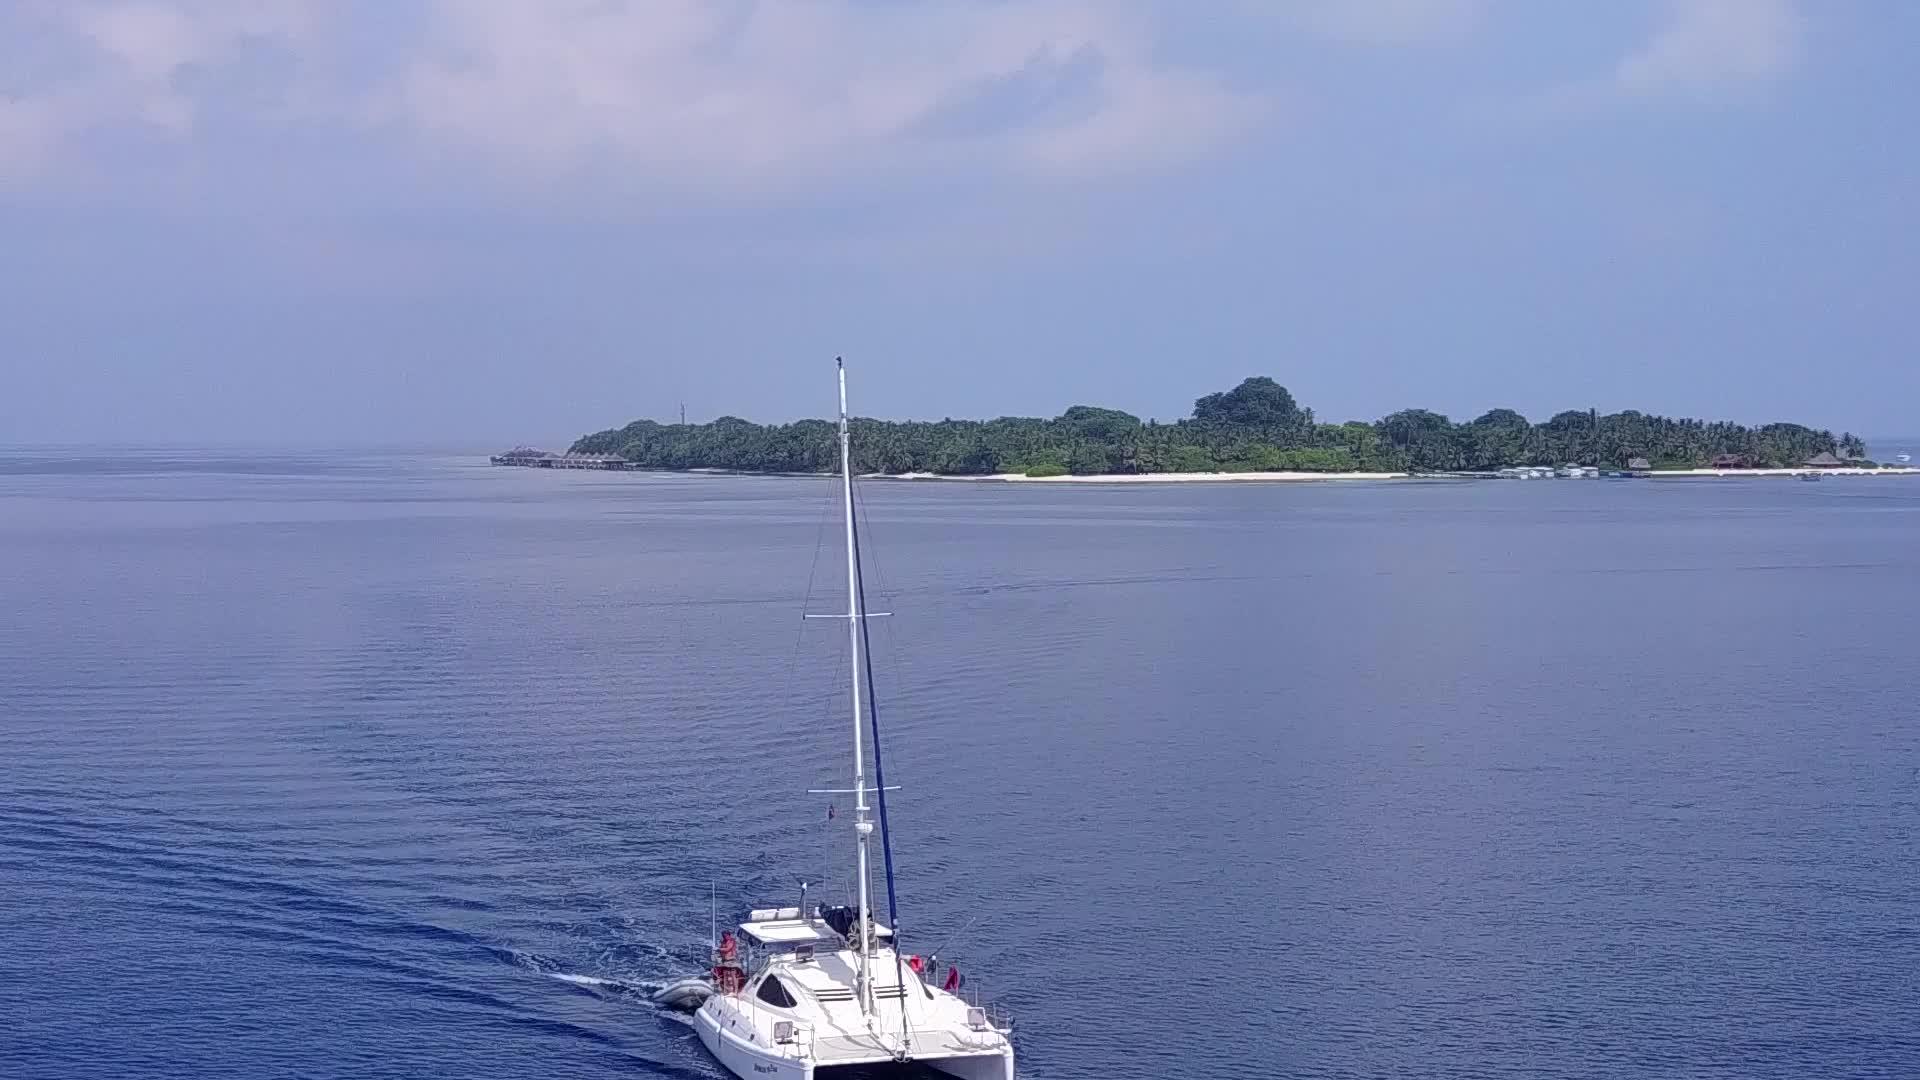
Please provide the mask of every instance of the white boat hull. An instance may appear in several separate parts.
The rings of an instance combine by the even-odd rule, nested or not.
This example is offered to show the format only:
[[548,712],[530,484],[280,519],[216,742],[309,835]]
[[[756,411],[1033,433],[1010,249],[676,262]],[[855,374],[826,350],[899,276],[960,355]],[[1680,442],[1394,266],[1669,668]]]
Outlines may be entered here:
[[[837,1067],[887,1063],[894,1059],[886,1053],[831,1055],[826,1062],[817,1062],[793,1047],[770,1048],[755,1040],[753,1023],[743,1018],[728,1023],[729,1008],[726,1002],[717,998],[711,1006],[703,1006],[694,1015],[694,1029],[711,1055],[732,1074],[742,1080],[814,1080],[818,1069],[827,1069],[830,1076]],[[1011,1045],[1002,1045],[999,1049],[941,1055],[914,1055],[911,1059],[914,1063],[963,1080],[1014,1080],[1014,1061]]]
[[1014,1069],[1011,1049],[1000,1055],[941,1059],[925,1062],[929,1067],[964,1080],[1014,1080]]
[[715,1009],[703,1007],[695,1013],[694,1026],[702,1042],[717,1061],[730,1072],[743,1080],[814,1080],[814,1066],[812,1062],[790,1056],[774,1054],[734,1031],[727,1030]]

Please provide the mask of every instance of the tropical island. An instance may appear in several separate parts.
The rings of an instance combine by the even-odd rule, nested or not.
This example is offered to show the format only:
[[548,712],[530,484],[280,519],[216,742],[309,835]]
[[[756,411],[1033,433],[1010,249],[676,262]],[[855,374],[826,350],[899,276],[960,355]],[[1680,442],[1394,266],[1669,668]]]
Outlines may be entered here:
[[[1757,426],[1625,412],[1565,411],[1537,425],[1512,409],[1494,409],[1465,424],[1428,410],[1408,408],[1372,422],[1321,423],[1283,387],[1269,377],[1252,377],[1231,390],[1200,397],[1190,416],[1168,424],[1097,406],[1075,405],[1055,418],[1004,417],[992,420],[890,421],[854,418],[854,468],[866,474],[954,476],[1024,475],[1029,477],[1199,473],[1383,473],[1485,471],[1511,467],[1574,464],[1614,469],[1792,468],[1824,454],[1839,462],[1865,465],[1863,440],[1787,422]],[[725,415],[704,424],[665,424],[645,419],[582,437],[570,449],[573,454],[617,455],[640,469],[822,474],[837,469],[835,423],[817,418],[767,426]]]

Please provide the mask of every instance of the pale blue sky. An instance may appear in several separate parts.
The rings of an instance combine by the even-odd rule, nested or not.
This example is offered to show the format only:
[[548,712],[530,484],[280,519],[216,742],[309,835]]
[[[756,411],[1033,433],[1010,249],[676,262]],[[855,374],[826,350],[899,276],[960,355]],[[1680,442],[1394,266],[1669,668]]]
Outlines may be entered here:
[[1429,406],[1463,420],[1500,405],[1539,419],[1562,408],[1629,408],[1757,422],[1784,418],[1872,434],[1920,430],[1919,4],[1838,0],[1624,0],[1614,3],[1465,0],[889,0],[149,0],[0,2],[0,441],[552,442],[640,415],[785,419],[829,410],[831,357],[848,355],[859,413],[895,417],[1050,415],[1081,401],[1169,419],[1248,374],[1271,374],[1328,421]]

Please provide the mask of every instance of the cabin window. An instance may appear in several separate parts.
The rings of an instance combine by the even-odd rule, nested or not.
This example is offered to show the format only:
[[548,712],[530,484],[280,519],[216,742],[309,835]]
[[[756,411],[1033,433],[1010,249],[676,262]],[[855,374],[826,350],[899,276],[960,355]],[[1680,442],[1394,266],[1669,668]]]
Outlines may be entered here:
[[778,978],[770,975],[761,982],[756,995],[763,1002],[780,1008],[794,1008],[796,1001]]

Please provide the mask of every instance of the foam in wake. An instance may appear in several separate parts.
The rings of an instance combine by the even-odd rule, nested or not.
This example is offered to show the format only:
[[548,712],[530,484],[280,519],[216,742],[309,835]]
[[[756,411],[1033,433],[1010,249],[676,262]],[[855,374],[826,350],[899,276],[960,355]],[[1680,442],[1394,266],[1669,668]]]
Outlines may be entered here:
[[651,993],[645,984],[620,979],[608,978],[554,971],[545,971],[544,975],[571,984],[596,989],[614,990],[637,993]]
[[670,1010],[694,1011],[712,994],[712,984],[702,976],[691,976],[659,982],[653,981],[627,980],[547,970],[546,976],[592,991],[637,996],[651,1003]]
[[697,1008],[711,993],[711,984],[704,976],[694,975],[661,980],[631,979],[608,976],[582,974],[565,970],[559,962],[537,954],[513,950],[503,950],[514,964],[592,993],[634,997],[670,1010],[690,1011]]

